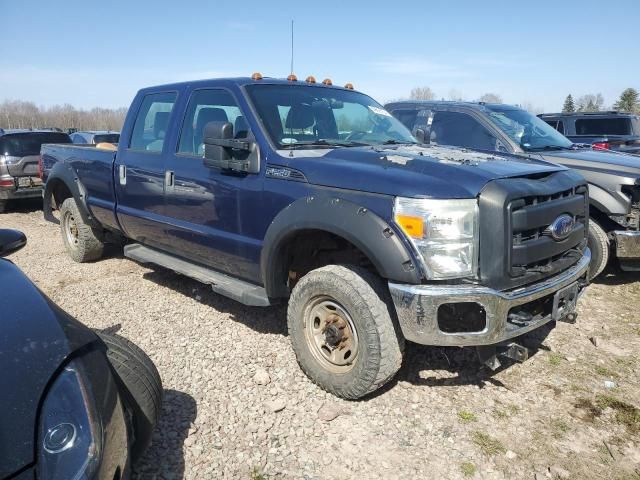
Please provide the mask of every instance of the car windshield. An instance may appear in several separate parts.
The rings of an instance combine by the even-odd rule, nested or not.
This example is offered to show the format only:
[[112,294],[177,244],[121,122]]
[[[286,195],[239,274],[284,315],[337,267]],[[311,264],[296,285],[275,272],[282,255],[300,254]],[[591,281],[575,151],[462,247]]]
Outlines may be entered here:
[[0,137],[0,155],[15,156],[28,156],[40,154],[41,144],[48,143],[71,143],[70,137],[66,133],[50,132],[26,132],[22,133],[12,134]]
[[511,107],[506,108],[497,106],[487,107],[489,111],[489,117],[496,126],[505,133],[525,151],[536,151],[560,149],[567,149],[572,147],[573,143],[555,129],[539,118],[524,110]]
[[337,146],[354,146],[407,143],[418,143],[407,128],[387,112],[382,106],[366,95],[350,90],[344,90],[321,86],[295,85],[256,84],[247,86],[247,92],[273,143],[280,148],[331,148]]

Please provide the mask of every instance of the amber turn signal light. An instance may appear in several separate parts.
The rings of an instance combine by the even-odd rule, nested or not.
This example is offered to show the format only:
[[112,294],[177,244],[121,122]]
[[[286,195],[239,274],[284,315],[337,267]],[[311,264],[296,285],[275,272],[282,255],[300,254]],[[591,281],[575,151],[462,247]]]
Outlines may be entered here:
[[423,238],[424,234],[424,222],[423,218],[405,215],[396,215],[395,219],[397,224],[401,227],[406,234],[413,238]]

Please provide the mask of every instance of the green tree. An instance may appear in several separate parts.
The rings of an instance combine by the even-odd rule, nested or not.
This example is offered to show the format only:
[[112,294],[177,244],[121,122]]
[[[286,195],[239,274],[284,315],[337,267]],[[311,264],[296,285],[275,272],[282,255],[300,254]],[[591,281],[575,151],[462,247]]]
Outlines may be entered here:
[[571,113],[575,112],[575,106],[573,98],[571,94],[568,94],[564,102],[564,104],[562,110],[563,113]]
[[619,100],[615,103],[613,107],[617,110],[631,112],[636,113],[640,113],[640,107],[639,94],[637,90],[633,88],[627,88],[621,93]]

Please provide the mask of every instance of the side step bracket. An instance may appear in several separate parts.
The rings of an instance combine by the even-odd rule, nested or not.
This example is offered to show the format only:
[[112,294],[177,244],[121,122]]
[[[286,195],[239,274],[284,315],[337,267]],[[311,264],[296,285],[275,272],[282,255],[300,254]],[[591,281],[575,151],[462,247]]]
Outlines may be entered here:
[[264,288],[232,277],[209,268],[140,244],[131,244],[124,247],[124,256],[141,263],[148,263],[158,265],[194,279],[202,283],[211,285],[213,291],[249,306],[269,306],[271,303]]

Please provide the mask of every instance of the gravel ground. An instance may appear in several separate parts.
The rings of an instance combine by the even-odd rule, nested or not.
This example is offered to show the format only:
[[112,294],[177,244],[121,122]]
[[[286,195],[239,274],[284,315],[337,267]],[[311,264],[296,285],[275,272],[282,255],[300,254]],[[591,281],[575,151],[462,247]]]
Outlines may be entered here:
[[141,345],[156,363],[163,380],[165,396],[161,419],[153,437],[153,444],[136,469],[137,479],[210,478],[284,478],[335,479],[361,478],[596,479],[640,479],[640,387],[640,275],[612,271],[591,287],[581,301],[577,325],[562,324],[527,340],[538,349],[524,364],[512,364],[494,373],[478,365],[473,350],[409,345],[402,369],[394,382],[364,401],[344,402],[318,389],[300,372],[287,339],[284,308],[249,308],[215,294],[203,285],[160,268],[146,268],[122,257],[116,249],[107,259],[91,264],[74,264],[66,254],[57,226],[43,221],[41,210],[23,208],[0,216],[0,226],[22,229],[29,237],[28,246],[11,258],[61,307],[89,326],[99,328],[120,326],[120,333]]

